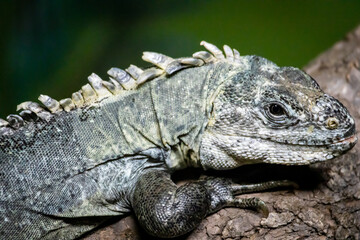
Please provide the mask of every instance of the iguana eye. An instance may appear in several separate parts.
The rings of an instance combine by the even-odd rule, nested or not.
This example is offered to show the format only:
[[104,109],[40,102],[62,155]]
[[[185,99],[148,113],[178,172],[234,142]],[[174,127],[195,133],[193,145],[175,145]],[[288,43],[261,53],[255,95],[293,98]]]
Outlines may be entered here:
[[264,115],[272,122],[278,124],[284,124],[286,120],[287,118],[288,120],[288,113],[286,109],[282,104],[277,102],[272,102],[274,103],[270,103],[264,106]]
[[284,109],[281,105],[274,103],[270,105],[269,108],[269,112],[273,115],[278,117],[279,116],[287,115],[286,114],[286,113]]

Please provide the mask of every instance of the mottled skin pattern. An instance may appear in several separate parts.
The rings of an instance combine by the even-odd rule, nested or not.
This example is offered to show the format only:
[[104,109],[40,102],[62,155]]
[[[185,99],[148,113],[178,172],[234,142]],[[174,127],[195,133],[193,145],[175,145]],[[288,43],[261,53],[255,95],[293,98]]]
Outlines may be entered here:
[[266,59],[256,56],[239,57],[236,62],[232,57],[222,58],[216,50],[213,57],[201,66],[179,70],[175,73],[161,75],[141,85],[135,90],[128,90],[68,112],[54,112],[50,121],[38,120],[34,121],[14,122],[0,128],[0,238],[23,239],[74,239],[89,231],[111,217],[125,214],[134,211],[140,223],[149,234],[160,237],[174,237],[187,233],[196,227],[206,215],[225,207],[251,207],[267,214],[266,204],[259,199],[240,199],[233,197],[241,193],[268,189],[279,186],[293,186],[292,182],[280,181],[245,186],[235,184],[226,179],[206,178],[178,187],[170,179],[171,172],[191,166],[221,170],[236,168],[243,165],[263,162],[274,164],[302,165],[328,160],[346,152],[356,144],[354,121],[344,106],[335,99],[323,93],[315,81],[299,69],[287,67],[281,68]]

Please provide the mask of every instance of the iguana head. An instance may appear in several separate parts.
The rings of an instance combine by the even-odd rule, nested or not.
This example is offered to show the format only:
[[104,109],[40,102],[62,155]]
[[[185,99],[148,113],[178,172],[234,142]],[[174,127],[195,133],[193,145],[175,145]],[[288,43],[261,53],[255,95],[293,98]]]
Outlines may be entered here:
[[200,152],[200,161],[205,168],[226,169],[237,167],[241,165],[261,162],[294,165],[308,164],[331,159],[344,153],[353,147],[357,140],[355,133],[355,124],[347,109],[336,99],[324,93],[314,79],[299,69],[291,67],[278,67],[273,63],[263,58],[255,56],[247,56],[243,58],[243,65],[238,72],[234,71],[223,85],[212,103],[212,113],[202,141]]

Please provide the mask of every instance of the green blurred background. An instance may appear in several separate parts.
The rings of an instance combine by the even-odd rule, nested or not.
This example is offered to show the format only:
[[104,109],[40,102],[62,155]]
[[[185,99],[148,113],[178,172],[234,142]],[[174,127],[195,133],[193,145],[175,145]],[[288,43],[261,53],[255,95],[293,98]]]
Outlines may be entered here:
[[141,59],[142,50],[158,51],[173,57],[190,56],[193,52],[203,49],[198,45],[202,39],[220,46],[227,44],[238,49],[241,54],[254,54],[266,57],[280,65],[289,65],[301,67],[342,38],[360,23],[360,0],[354,0],[307,0],[247,1],[243,0],[175,1],[76,1],[64,0],[60,1],[38,0],[9,1],[5,0],[0,3],[0,29],[2,35],[0,39],[0,117],[5,118],[7,114],[14,113],[18,103],[29,100],[35,101],[40,93],[47,94],[57,99],[68,97],[86,83],[87,76],[93,72],[97,73],[106,80],[106,71],[113,66],[125,68],[131,63],[140,66],[148,66]]

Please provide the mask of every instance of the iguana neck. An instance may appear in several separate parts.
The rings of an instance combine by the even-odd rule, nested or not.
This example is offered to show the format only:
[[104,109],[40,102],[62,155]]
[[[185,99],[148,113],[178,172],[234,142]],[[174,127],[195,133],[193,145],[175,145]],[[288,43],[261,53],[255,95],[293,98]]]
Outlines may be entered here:
[[168,169],[175,170],[182,169],[188,167],[201,167],[199,150],[202,137],[205,129],[212,117],[211,115],[212,105],[214,98],[219,92],[220,87],[230,73],[229,69],[231,66],[226,63],[222,62],[206,66],[185,70],[178,73],[165,81],[158,81],[154,81],[152,88],[152,97],[154,100],[154,107],[157,114],[160,128],[161,136],[164,146],[169,146],[171,152],[170,157],[167,161]]

